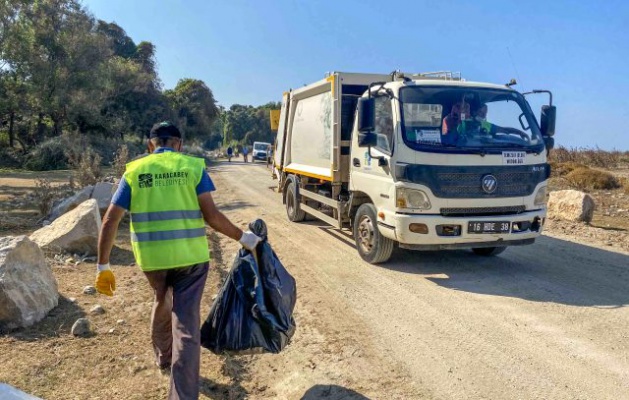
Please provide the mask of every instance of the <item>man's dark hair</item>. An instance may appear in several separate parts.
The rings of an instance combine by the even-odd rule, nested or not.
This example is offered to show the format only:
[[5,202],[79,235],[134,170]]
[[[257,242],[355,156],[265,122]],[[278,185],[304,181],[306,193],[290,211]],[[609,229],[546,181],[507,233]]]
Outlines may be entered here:
[[173,147],[180,141],[182,136],[179,130],[175,125],[168,121],[164,121],[155,124],[150,131],[148,137],[151,142],[157,147]]
[[180,140],[180,138],[172,137],[156,137],[148,139],[157,147],[174,147]]
[[181,138],[182,136],[179,130],[175,125],[168,121],[164,121],[154,125],[150,131],[149,136],[150,139],[159,137],[160,138],[170,138],[172,137],[177,138]]

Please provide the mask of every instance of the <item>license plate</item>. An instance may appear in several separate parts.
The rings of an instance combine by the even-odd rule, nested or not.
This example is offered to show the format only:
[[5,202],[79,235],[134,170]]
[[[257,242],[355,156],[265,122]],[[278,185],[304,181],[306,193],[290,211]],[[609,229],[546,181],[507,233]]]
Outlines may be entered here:
[[468,233],[480,233],[478,234],[487,233],[509,233],[511,227],[510,222],[506,221],[482,221],[484,222],[476,221],[472,221],[468,223]]

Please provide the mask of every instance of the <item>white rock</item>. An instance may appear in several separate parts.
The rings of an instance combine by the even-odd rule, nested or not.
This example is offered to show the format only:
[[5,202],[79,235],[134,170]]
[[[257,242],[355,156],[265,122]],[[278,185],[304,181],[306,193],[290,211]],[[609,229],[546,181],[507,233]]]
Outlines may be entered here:
[[91,325],[89,319],[85,318],[80,318],[76,320],[71,329],[71,333],[75,336],[85,337],[89,335],[91,332]]
[[91,286],[85,286],[82,293],[90,295],[96,294],[96,290],[95,287]]
[[9,330],[17,328],[30,326],[44,318],[50,310],[58,305],[58,286],[51,269],[46,262],[44,255],[39,247],[25,236],[14,236],[0,238],[0,330]]
[[84,188],[80,191],[72,196],[65,199],[60,203],[54,207],[48,219],[49,221],[53,221],[68,212],[75,208],[80,204],[84,202],[90,198],[95,187],[90,185]]
[[574,190],[563,190],[559,191],[554,191],[550,193],[548,203],[548,218],[556,218],[569,221],[576,221],[591,222],[595,208],[595,203],[592,197],[586,193]]
[[100,305],[98,304],[96,305],[90,309],[90,314],[95,315],[101,315],[105,313],[105,309]]
[[104,182],[98,182],[95,186],[91,194],[91,198],[97,201],[100,213],[103,214],[108,208],[112,198],[114,185],[112,183]]
[[125,325],[126,321],[123,319],[118,319],[116,323],[119,325]]
[[97,254],[97,248],[98,236],[101,225],[101,221],[96,200],[91,199],[82,203],[76,208],[60,217],[51,224],[36,231],[29,238],[37,243],[42,249],[55,252],[75,252],[83,254]]

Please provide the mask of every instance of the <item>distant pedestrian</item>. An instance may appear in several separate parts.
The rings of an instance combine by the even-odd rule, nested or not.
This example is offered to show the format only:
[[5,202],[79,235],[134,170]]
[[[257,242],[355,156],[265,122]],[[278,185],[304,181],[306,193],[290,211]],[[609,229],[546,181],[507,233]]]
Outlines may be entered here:
[[248,150],[247,146],[243,146],[243,158],[245,163],[248,162]]
[[233,155],[233,149],[231,146],[227,148],[227,153],[228,161],[231,162],[231,159]]

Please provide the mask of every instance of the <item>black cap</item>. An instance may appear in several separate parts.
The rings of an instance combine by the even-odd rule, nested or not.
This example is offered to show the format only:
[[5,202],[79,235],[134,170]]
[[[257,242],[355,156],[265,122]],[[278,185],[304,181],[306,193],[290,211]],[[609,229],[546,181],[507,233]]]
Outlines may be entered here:
[[170,137],[181,138],[181,134],[177,127],[168,121],[162,121],[164,122],[157,123],[153,126],[150,132],[149,138],[166,138]]

